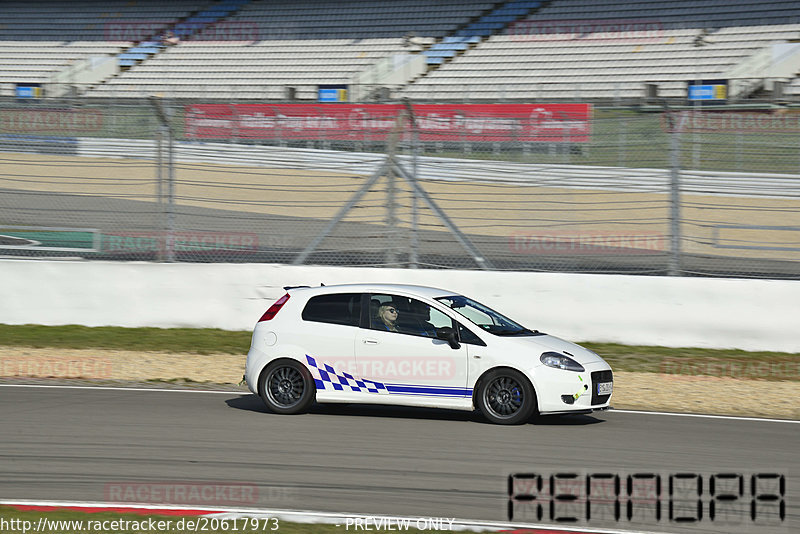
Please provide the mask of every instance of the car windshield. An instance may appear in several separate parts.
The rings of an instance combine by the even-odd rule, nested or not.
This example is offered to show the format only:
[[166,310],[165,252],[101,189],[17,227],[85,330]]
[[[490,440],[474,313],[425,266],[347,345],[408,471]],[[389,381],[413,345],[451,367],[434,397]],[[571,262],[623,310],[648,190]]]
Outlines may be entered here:
[[461,315],[482,329],[493,334],[501,336],[526,335],[542,335],[539,331],[526,328],[490,308],[464,296],[454,295],[455,296],[440,297],[436,299]]

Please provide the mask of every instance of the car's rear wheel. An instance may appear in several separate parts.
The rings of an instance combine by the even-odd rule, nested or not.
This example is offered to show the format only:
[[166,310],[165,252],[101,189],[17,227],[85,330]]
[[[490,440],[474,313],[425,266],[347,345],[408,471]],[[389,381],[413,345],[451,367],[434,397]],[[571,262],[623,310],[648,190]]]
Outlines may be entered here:
[[509,425],[524,423],[533,415],[537,408],[536,398],[534,390],[528,379],[521,373],[513,369],[496,369],[486,374],[481,380],[476,400],[478,407],[485,417],[492,423]]
[[313,379],[307,368],[297,361],[289,359],[281,359],[270,363],[261,374],[259,388],[260,396],[270,411],[280,414],[293,414],[305,412],[315,400],[315,387]]

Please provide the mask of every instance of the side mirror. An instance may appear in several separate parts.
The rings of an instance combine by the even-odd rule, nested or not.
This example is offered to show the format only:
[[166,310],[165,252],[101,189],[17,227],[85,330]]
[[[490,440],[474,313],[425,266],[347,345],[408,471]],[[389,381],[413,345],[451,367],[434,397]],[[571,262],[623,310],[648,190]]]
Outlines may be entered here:
[[436,338],[447,341],[449,345],[452,349],[459,349],[461,345],[460,344],[456,336],[456,331],[452,328],[448,327],[436,328]]

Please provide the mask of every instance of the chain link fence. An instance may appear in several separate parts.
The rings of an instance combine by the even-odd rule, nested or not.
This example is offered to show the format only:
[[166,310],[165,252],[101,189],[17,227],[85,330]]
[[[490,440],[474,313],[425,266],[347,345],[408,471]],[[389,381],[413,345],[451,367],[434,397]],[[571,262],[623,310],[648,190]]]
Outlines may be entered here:
[[0,249],[5,256],[192,262],[258,262],[331,265],[792,278],[800,278],[800,115],[792,109],[765,110],[638,108],[593,108],[587,104],[228,104],[137,99],[116,100],[0,101]]

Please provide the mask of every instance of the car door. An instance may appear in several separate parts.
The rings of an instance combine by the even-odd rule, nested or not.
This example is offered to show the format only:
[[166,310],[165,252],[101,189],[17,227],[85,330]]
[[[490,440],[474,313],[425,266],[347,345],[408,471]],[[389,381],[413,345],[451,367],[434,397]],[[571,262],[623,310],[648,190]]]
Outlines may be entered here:
[[467,348],[463,345],[454,350],[446,340],[437,339],[435,329],[455,328],[456,324],[445,312],[418,299],[397,295],[380,293],[369,295],[368,318],[356,335],[355,352],[356,367],[360,376],[374,384],[379,393],[452,397],[464,397],[471,393],[466,390],[467,374]]
[[310,298],[301,313],[302,325],[299,334],[301,344],[305,352],[304,361],[312,372],[318,390],[345,391],[352,391],[351,383],[355,369],[354,342],[360,325],[362,293],[337,293],[318,295]]

